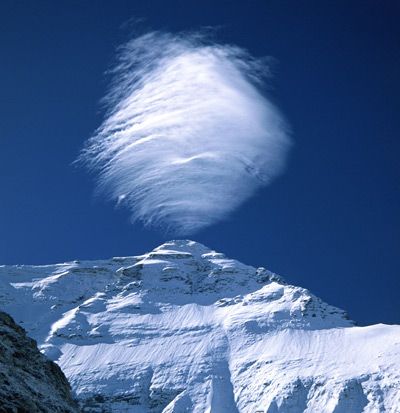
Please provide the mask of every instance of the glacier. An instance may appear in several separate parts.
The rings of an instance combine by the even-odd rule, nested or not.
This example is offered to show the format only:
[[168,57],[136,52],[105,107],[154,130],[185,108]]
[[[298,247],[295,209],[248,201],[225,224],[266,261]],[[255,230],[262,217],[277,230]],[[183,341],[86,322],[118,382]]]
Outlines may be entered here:
[[84,412],[167,413],[363,413],[400,413],[400,326],[382,324],[360,327],[348,318],[344,311],[327,304],[306,289],[286,283],[282,277],[265,269],[247,266],[191,240],[177,240],[167,242],[142,256],[116,257],[108,260],[76,261],[52,265],[34,266],[26,265],[0,266],[0,308],[13,316],[38,343],[40,349],[62,368]]

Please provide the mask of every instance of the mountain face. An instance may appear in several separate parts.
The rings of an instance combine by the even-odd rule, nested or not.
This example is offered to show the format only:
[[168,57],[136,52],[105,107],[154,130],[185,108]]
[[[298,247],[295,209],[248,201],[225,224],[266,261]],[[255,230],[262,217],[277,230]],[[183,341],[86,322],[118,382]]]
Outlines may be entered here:
[[8,312],[37,340],[42,351],[61,366],[85,412],[180,413],[186,412],[205,413],[357,413],[400,412],[400,326],[377,325],[357,328],[344,312],[323,302],[305,289],[287,284],[281,277],[262,268],[255,268],[242,264],[193,241],[170,241],[142,256],[122,257],[98,261],[80,261],[44,266],[0,266],[0,307]]
[[78,413],[78,407],[72,396],[68,382],[58,365],[48,359],[40,353],[36,345],[35,341],[26,336],[24,329],[17,325],[8,314],[0,311],[0,413],[14,412],[19,413]]

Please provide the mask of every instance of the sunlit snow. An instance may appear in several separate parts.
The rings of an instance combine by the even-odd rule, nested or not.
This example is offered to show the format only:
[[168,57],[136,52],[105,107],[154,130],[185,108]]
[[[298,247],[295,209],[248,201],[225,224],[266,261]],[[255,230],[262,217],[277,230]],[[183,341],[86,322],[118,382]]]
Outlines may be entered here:
[[89,413],[100,406],[113,412],[139,412],[292,413],[358,413],[395,412],[400,404],[400,326],[377,325],[357,328],[341,310],[326,304],[305,289],[287,284],[278,276],[262,268],[256,269],[226,257],[192,241],[171,241],[142,256],[132,257],[117,257],[109,260],[73,262],[46,266],[0,266],[0,301],[2,309],[10,313],[38,342],[41,349],[61,366],[80,400]]

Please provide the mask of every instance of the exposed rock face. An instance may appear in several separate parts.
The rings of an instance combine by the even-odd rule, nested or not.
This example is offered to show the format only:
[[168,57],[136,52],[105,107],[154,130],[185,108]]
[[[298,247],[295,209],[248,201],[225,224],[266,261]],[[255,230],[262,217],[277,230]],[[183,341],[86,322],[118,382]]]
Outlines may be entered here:
[[400,399],[400,326],[379,325],[357,328],[343,311],[325,303],[304,288],[288,284],[280,277],[262,268],[257,269],[228,258],[194,241],[171,241],[144,255],[133,257],[119,257],[108,260],[72,262],[45,266],[0,266],[0,305],[16,318],[38,342],[41,349],[62,367],[85,412],[146,413],[399,413]]
[[24,329],[17,325],[8,314],[0,311],[0,413],[34,413],[38,412],[47,413],[75,413],[79,411],[76,403],[72,398],[69,383],[58,365],[48,359],[39,352],[35,341],[27,336]]

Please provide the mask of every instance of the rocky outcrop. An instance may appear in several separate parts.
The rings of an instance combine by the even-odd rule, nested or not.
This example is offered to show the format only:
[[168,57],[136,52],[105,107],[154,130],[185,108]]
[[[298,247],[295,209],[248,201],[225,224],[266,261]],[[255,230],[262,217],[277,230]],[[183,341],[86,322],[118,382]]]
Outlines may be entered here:
[[69,383],[58,365],[48,359],[39,352],[35,341],[27,336],[24,329],[17,325],[8,314],[0,311],[0,413],[34,413],[38,412],[49,413],[74,413],[79,411],[76,402],[72,399]]

